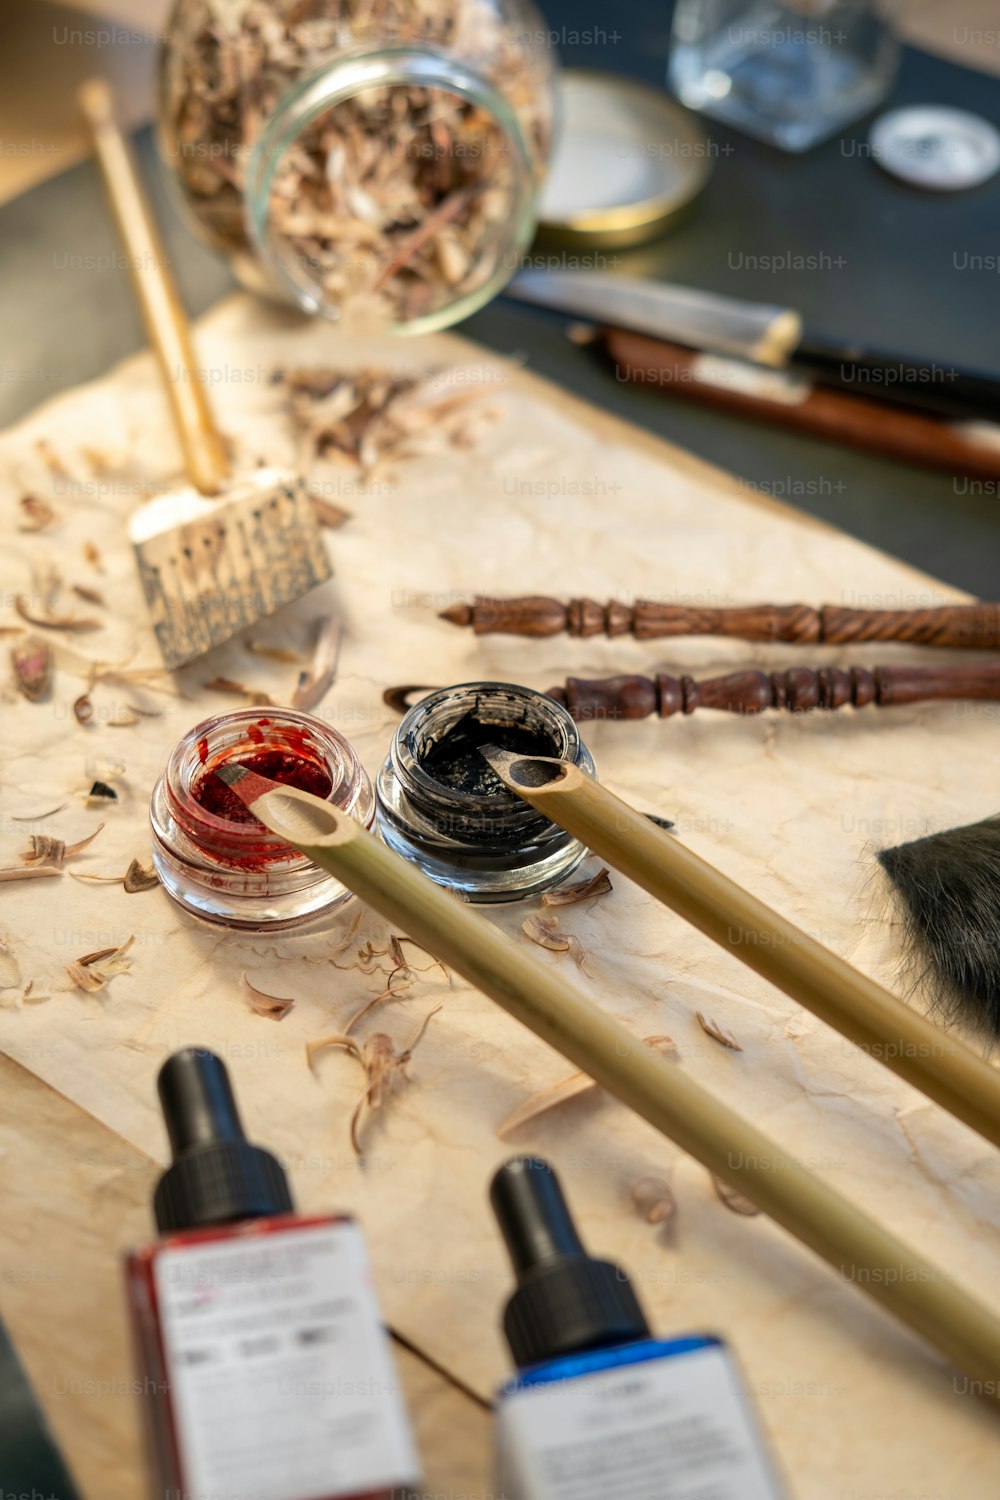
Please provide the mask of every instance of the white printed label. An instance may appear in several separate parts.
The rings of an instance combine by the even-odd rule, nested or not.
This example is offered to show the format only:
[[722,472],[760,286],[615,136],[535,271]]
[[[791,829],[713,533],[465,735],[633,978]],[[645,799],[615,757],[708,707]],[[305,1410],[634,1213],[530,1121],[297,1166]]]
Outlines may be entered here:
[[357,1225],[346,1223],[282,1230],[163,1252],[155,1261],[155,1280],[187,1500],[320,1500],[415,1483],[419,1468],[403,1409],[402,1398],[370,1278],[363,1241]]
[[497,1491],[502,1500],[781,1500],[783,1493],[757,1433],[737,1371],[723,1348],[715,1346],[680,1355],[658,1358],[549,1384],[525,1387],[503,1398],[498,1417]]

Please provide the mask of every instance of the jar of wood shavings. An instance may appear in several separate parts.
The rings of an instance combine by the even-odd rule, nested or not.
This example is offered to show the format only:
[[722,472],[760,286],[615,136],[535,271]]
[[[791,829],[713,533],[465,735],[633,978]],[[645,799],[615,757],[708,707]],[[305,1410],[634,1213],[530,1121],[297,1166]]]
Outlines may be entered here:
[[550,147],[553,116],[553,60],[544,26],[528,0],[176,0],[162,54],[159,123],[160,148],[204,237],[231,257],[243,285],[352,324],[416,332],[445,326],[466,316],[497,293],[517,269],[534,231],[534,203]]

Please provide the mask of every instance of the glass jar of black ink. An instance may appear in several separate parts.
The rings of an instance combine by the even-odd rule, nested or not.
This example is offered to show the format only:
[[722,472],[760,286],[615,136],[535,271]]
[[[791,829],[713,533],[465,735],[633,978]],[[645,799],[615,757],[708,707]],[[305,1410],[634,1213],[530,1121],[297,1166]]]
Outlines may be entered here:
[[500,682],[474,682],[436,691],[419,702],[401,721],[376,784],[377,826],[387,845],[417,865],[437,883],[458,891],[475,903],[509,902],[535,895],[565,880],[588,853],[585,846],[505,788],[479,753],[479,747],[492,743],[511,750],[566,759],[592,774],[595,766],[572,718],[562,706],[539,691]]

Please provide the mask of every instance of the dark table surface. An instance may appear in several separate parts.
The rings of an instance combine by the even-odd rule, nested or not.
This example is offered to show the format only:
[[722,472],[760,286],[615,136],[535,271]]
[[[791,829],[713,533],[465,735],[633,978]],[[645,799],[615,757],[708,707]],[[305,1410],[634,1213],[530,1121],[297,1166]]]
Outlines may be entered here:
[[[972,191],[946,195],[921,192],[890,178],[865,154],[868,121],[803,156],[786,155],[708,122],[715,172],[695,211],[660,241],[620,254],[619,270],[797,307],[812,327],[938,363],[1000,370],[1000,274],[1000,252],[1000,176]],[[619,382],[594,353],[568,343],[559,320],[501,299],[472,318],[459,331],[499,351],[523,355],[533,368],[598,405],[638,423],[739,475],[745,481],[982,597],[998,597],[1000,487],[911,468],[763,426]],[[0,282],[0,423],[6,424],[52,394],[97,375],[145,342],[125,270],[107,267],[118,250],[95,167],[88,161],[0,207],[3,276]],[[608,69],[663,85],[669,38],[670,5],[557,0],[545,7],[565,64]],[[233,287],[227,266],[191,236],[175,212],[147,130],[137,140],[140,161],[186,306],[197,316]],[[937,102],[969,108],[1000,124],[1000,80],[907,48],[892,102]],[[775,275],[759,265],[788,253],[817,267]]]

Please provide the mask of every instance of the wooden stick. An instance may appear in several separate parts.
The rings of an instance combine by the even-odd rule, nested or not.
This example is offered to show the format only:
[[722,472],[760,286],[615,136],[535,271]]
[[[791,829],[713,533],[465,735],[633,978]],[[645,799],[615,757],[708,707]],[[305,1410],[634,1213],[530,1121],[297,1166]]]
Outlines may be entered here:
[[564,684],[548,689],[548,695],[564,705],[575,720],[637,720],[656,713],[661,719],[706,708],[751,716],[772,708],[793,713],[838,709],[846,705],[886,707],[940,700],[1000,701],[1000,661],[967,666],[825,667],[817,669],[804,667],[774,672],[752,669],[703,680],[660,673],[653,677],[628,674],[599,679],[567,678]]
[[138,182],[127,145],[115,121],[110,88],[104,79],[90,78],[79,89],[78,101],[90,132],[119,233],[126,250],[128,267],[151,345],[157,358],[189,478],[202,495],[217,495],[228,477],[229,467],[224,441],[218,429],[197,367],[190,329],[155,225]]
[[723,874],[575,766],[557,759],[521,756],[489,746],[483,753],[503,784],[758,973],[991,1142],[1000,1146],[1000,1074],[972,1049],[931,1022]]
[[471,627],[476,634],[501,633],[541,638],[563,633],[579,637],[632,635],[638,639],[714,635],[757,641],[802,644],[848,644],[870,641],[899,641],[938,647],[1000,650],[1000,603],[955,604],[909,610],[865,609],[826,605],[817,608],[806,604],[701,607],[641,600],[632,605],[576,597],[565,602],[549,596],[519,596],[507,598],[475,597],[472,603],[458,603],[439,613],[441,618],[460,627]]
[[305,792],[275,784],[232,765],[220,774],[274,834],[288,841],[576,1065],[719,1177],[745,1194],[786,1229],[935,1346],[994,1395],[1000,1366],[1000,1322],[990,1309],[778,1146],[755,1126],[705,1090],[683,1070],[655,1052],[480,915],[404,861],[340,810]]

